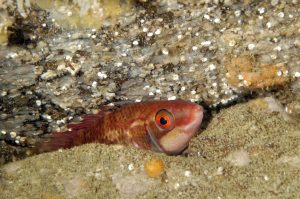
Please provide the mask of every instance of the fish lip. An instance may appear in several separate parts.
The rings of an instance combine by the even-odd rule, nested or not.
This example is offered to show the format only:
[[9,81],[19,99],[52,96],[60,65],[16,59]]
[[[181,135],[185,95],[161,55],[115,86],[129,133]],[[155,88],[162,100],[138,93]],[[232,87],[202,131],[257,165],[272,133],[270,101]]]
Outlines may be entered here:
[[160,152],[162,153],[166,153],[165,149],[164,151],[163,149],[161,145],[160,145],[155,137],[147,125],[146,130],[148,135],[151,141],[152,145],[153,148],[154,146],[154,151]]
[[162,146],[160,145],[155,137],[152,133],[150,129],[147,126],[146,128],[147,134],[148,134],[152,144],[153,145],[151,146],[155,148],[152,148],[156,152],[164,153],[168,155],[177,155],[184,151],[188,146],[189,145],[188,143],[181,148],[175,151],[170,151],[164,150]]

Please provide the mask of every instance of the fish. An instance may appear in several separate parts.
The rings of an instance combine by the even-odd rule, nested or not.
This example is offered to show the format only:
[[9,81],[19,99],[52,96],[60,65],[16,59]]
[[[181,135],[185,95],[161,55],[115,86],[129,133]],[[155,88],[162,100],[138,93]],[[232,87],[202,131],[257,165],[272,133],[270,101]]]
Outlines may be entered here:
[[195,103],[182,100],[155,100],[151,101],[137,102],[120,104],[116,103],[115,106],[103,106],[97,114],[88,114],[84,116],[82,122],[67,125],[68,130],[63,132],[55,132],[45,141],[40,142],[37,146],[38,153],[50,152],[60,149],[66,149],[85,144],[90,143],[117,144],[126,145],[131,145],[137,148],[147,150],[163,153],[170,155],[175,155],[179,154],[187,148],[190,140],[197,134],[201,125],[203,117],[203,107]]

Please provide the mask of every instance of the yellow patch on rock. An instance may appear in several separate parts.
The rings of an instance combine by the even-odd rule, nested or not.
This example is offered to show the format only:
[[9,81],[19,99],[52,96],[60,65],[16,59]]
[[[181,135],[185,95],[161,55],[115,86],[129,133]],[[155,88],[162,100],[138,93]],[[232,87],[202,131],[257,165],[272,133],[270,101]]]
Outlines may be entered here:
[[267,64],[269,65],[257,63],[257,61],[254,56],[249,55],[245,55],[237,56],[237,57],[229,55],[225,57],[225,67],[228,73],[227,78],[230,85],[234,87],[242,87],[250,90],[257,89],[262,89],[270,87],[281,86],[289,82],[288,71],[285,65],[281,64]]

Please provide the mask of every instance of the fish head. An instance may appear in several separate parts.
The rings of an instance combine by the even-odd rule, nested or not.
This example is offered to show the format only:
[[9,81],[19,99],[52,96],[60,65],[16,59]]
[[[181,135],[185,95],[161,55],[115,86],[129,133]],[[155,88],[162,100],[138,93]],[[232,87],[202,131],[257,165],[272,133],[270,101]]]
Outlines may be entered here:
[[171,155],[179,154],[187,147],[189,142],[195,135],[198,131],[202,121],[203,117],[203,107],[195,103],[179,100],[174,100],[172,101],[166,101],[162,102],[155,106],[153,113],[149,116],[148,121],[149,121],[146,125],[146,130],[149,137],[150,137],[151,145],[154,151],[164,152],[165,153]]

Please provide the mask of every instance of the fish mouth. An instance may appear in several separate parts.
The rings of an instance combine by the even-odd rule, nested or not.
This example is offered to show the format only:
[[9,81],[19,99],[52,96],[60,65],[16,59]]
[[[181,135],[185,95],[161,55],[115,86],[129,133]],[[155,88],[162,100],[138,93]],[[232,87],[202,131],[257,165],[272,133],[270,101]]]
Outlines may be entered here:
[[188,146],[188,142],[175,150],[170,151],[163,149],[163,148],[151,131],[148,127],[147,129],[147,133],[151,141],[152,152],[153,151],[161,153],[164,153],[168,155],[175,155],[179,154],[185,150]]
[[156,138],[153,134],[149,128],[150,127],[146,127],[146,130],[149,137],[151,141],[152,150],[156,152],[165,153],[165,152],[162,147],[158,142]]

